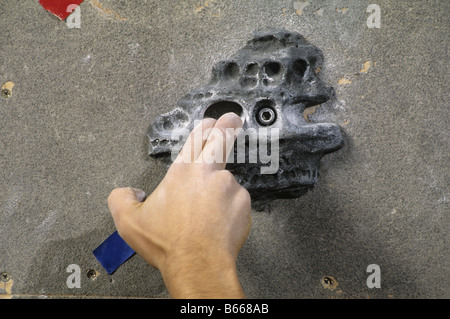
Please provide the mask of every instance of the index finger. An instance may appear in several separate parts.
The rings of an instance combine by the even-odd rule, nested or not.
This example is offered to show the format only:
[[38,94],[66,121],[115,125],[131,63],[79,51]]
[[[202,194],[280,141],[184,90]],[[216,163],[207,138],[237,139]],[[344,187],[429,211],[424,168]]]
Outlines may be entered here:
[[208,136],[208,132],[215,124],[216,120],[211,118],[207,118],[198,123],[190,133],[182,148],[174,162],[177,163],[194,163],[200,155],[205,144]]
[[234,113],[229,112],[223,115],[216,121],[209,134],[201,154],[199,156],[201,159],[203,164],[215,170],[221,170],[225,169],[227,159],[233,148],[236,137],[242,128],[243,123],[240,117]]

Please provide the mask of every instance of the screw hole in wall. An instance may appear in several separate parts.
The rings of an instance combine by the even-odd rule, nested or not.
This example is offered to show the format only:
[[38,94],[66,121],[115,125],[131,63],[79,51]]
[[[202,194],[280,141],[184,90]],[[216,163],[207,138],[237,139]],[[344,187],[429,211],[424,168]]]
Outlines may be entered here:
[[6,272],[2,272],[0,275],[0,280],[3,282],[8,282],[10,279],[10,275]]
[[338,284],[337,280],[332,276],[325,276],[321,278],[321,283],[323,287],[323,288],[327,289],[334,290],[337,288]]
[[96,279],[99,274],[99,272],[94,269],[90,269],[88,270],[87,270],[86,274],[88,278],[92,280]]

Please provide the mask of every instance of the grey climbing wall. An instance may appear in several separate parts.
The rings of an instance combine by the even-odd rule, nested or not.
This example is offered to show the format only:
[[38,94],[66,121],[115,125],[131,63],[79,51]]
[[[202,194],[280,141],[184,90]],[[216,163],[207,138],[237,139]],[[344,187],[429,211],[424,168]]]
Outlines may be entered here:
[[[107,274],[91,253],[115,228],[106,205],[107,194],[117,186],[133,186],[151,192],[164,176],[166,165],[148,156],[148,128],[158,115],[172,110],[185,93],[206,84],[214,64],[231,56],[252,38],[254,30],[270,27],[299,32],[320,49],[324,56],[322,80],[336,89],[336,97],[323,104],[305,109],[302,117],[311,123],[328,122],[342,126],[345,147],[322,158],[319,178],[314,188],[300,198],[274,201],[262,212],[253,211],[253,229],[238,259],[239,276],[247,296],[254,298],[449,298],[450,290],[444,278],[449,272],[449,219],[448,164],[449,160],[448,73],[449,3],[445,1],[294,1],[290,0],[224,1],[215,0],[157,1],[85,0],[80,7],[80,29],[58,20],[34,1],[3,0],[0,9],[0,84],[2,88],[0,105],[0,297],[169,297],[159,273],[136,255],[111,275]],[[80,270],[80,289],[67,284],[69,265]],[[367,286],[367,277],[379,273],[381,288]],[[379,22],[374,7],[376,3],[381,10]]]

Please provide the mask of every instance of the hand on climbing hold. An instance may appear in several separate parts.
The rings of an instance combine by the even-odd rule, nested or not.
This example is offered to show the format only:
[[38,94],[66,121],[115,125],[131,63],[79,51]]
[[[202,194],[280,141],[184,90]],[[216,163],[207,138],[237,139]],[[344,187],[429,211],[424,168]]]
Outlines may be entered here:
[[[232,174],[225,168],[227,155],[233,150],[232,146],[236,135],[228,134],[226,128],[238,129],[242,127],[242,120],[233,113],[227,113],[216,120],[209,118],[204,120],[194,128],[180,153],[157,188],[146,199],[143,191],[131,188],[119,188],[112,191],[108,199],[108,204],[118,231],[121,237],[140,255],[150,264],[160,270],[169,293],[175,298],[236,298],[245,297],[237,276],[236,259],[249,233],[251,226],[251,203],[250,196],[246,189],[239,185]],[[195,145],[194,136],[201,137],[201,147],[189,147]],[[222,138],[212,137],[212,130],[223,133]],[[217,159],[217,150],[222,148],[221,159]]]

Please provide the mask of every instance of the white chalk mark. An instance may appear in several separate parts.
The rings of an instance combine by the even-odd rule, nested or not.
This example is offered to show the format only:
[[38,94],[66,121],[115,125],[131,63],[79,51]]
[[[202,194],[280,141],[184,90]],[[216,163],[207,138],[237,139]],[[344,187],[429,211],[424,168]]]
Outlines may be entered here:
[[36,232],[38,237],[38,241],[40,241],[47,236],[49,232],[53,227],[56,221],[57,213],[57,211],[51,211],[47,217],[42,221],[40,225],[39,225],[35,228],[35,232]]

